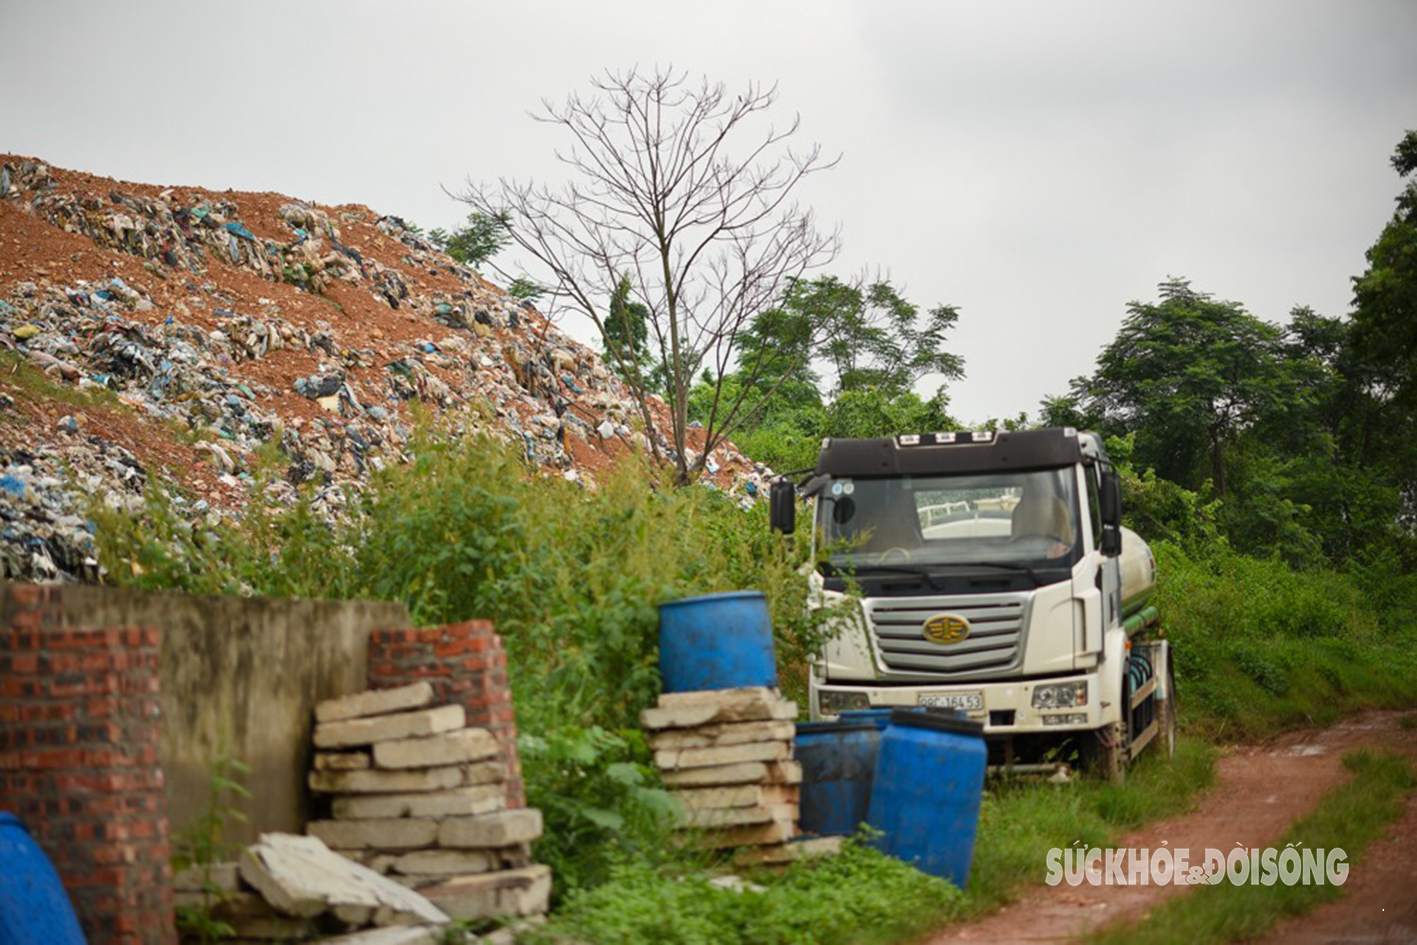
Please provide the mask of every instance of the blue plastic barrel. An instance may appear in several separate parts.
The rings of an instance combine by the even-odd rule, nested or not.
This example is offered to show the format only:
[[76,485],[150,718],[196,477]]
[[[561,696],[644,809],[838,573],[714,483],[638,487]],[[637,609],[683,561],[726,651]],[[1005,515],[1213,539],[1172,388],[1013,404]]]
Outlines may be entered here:
[[84,945],[85,939],[71,904],[51,863],[15,815],[0,811],[0,945]]
[[679,692],[750,687],[776,687],[777,680],[771,623],[765,598],[761,593],[748,591],[722,593],[679,600],[660,605],[660,666],[664,692]]
[[798,723],[794,746],[794,759],[800,763],[802,770],[800,797],[800,828],[802,833],[820,836],[843,836],[855,833],[868,817],[872,784],[883,728],[876,719],[865,719]]
[[845,710],[839,713],[838,717],[839,721],[850,721],[854,722],[867,721],[875,725],[882,730],[888,727],[892,713],[901,711],[912,712],[927,712],[946,715],[953,714],[963,717],[963,713],[956,709],[925,707],[893,706],[858,710]]
[[889,725],[890,715],[896,709],[889,707],[855,710],[844,710],[837,716],[841,722],[869,722],[882,731]]
[[868,819],[869,825],[882,833],[874,843],[884,852],[963,888],[968,880],[978,822],[987,758],[982,723],[944,713],[896,710],[881,738]]

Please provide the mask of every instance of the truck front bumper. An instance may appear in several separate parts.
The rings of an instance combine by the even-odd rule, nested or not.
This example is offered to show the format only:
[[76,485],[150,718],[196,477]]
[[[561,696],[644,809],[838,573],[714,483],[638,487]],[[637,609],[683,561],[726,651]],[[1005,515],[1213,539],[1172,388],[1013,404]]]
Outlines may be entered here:
[[[834,718],[841,710],[890,707],[914,707],[930,701],[931,696],[979,697],[979,708],[962,709],[966,716],[985,725],[985,735],[1052,734],[1094,730],[1121,717],[1120,706],[1101,701],[1100,674],[1094,673],[1024,680],[986,681],[945,685],[928,683],[882,686],[865,683],[839,684],[819,681],[814,673],[809,687],[812,719]],[[1087,683],[1087,701],[1081,705],[1070,705],[1064,708],[1034,708],[1033,699],[1036,688],[1081,682]]]

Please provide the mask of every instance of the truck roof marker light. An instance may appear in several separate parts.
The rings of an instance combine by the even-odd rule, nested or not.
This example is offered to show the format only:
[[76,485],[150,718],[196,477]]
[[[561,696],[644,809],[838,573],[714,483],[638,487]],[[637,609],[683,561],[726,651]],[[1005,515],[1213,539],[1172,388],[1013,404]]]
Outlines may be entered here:
[[901,435],[897,437],[899,446],[915,446],[920,445],[921,439],[920,435]]

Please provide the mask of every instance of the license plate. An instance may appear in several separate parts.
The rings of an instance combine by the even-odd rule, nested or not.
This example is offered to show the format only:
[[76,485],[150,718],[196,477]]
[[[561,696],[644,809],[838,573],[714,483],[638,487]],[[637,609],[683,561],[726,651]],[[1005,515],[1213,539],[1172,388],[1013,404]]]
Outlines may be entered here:
[[982,693],[972,692],[970,693],[943,693],[923,694],[919,696],[919,705],[927,707],[950,708],[966,710],[983,710],[983,704]]

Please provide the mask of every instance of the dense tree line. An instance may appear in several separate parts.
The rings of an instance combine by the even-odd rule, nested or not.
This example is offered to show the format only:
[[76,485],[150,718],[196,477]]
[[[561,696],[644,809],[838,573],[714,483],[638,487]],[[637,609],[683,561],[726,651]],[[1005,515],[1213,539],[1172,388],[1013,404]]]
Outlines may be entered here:
[[[1161,283],[1156,300],[1131,303],[1117,336],[1100,353],[1094,373],[1075,379],[1067,393],[1044,400],[1037,423],[1097,429],[1108,435],[1130,475],[1138,525],[1157,538],[1223,540],[1237,551],[1266,557],[1276,553],[1295,567],[1367,568],[1381,574],[1410,575],[1417,569],[1417,152],[1417,132],[1407,133],[1392,162],[1405,184],[1393,216],[1367,254],[1368,268],[1355,278],[1352,314],[1335,317],[1297,306],[1284,327],[1255,317],[1240,303],[1221,299],[1178,277]],[[758,396],[735,440],[752,456],[781,470],[811,466],[822,436],[874,436],[952,428],[944,386],[925,399],[915,389],[925,375],[951,382],[963,376],[963,362],[947,350],[947,335],[960,313],[940,304],[924,315],[887,281],[852,283],[830,276],[796,282],[777,308],[758,316],[739,351],[740,371],[774,379],[771,396]],[[702,384],[691,403],[691,417],[703,414],[708,386]]]
[[795,281],[779,305],[758,315],[740,342],[737,371],[724,376],[721,386],[704,376],[690,399],[690,416],[701,419],[711,408],[710,398],[716,388],[740,391],[752,377],[759,383],[745,394],[750,409],[735,442],[750,456],[781,471],[814,466],[822,437],[874,437],[900,431],[952,429],[956,424],[948,414],[943,382],[930,397],[921,397],[915,388],[927,376],[949,381],[964,377],[963,358],[946,350],[947,335],[960,317],[957,308],[939,304],[923,314],[887,279],[846,281],[831,275]]
[[[1298,567],[1325,561],[1337,566],[1378,563],[1410,574],[1417,560],[1417,305],[1417,180],[1410,180],[1397,201],[1397,211],[1367,255],[1369,268],[1354,279],[1353,312],[1347,317],[1326,316],[1298,306],[1285,327],[1259,320],[1235,302],[1221,301],[1178,278],[1161,284],[1157,301],[1132,303],[1117,337],[1101,352],[1094,374],[1075,379],[1069,393],[1043,402],[1045,423],[1084,426],[1130,438],[1132,465],[1217,502],[1216,517],[1222,533],[1235,548],[1254,554],[1278,553]],[[1409,132],[1398,148],[1392,164],[1405,179],[1417,169],[1417,132]]]
[[[1066,393],[1044,399],[1037,423],[1097,429],[1108,435],[1132,476],[1135,517],[1156,538],[1183,538],[1201,531],[1243,553],[1280,556],[1292,566],[1355,567],[1408,576],[1417,571],[1417,250],[1417,132],[1406,133],[1391,161],[1404,184],[1392,217],[1367,253],[1367,270],[1353,278],[1353,306],[1349,315],[1325,315],[1299,305],[1281,327],[1178,277],[1161,283],[1156,300],[1131,302],[1116,338],[1103,348],[1092,374],[1076,378]],[[631,270],[611,270],[604,307],[595,311],[607,362],[634,390],[676,403],[676,428],[699,426],[712,442],[727,434],[752,457],[782,471],[812,466],[822,437],[875,436],[958,427],[948,412],[947,384],[963,377],[963,360],[948,349],[948,335],[959,319],[958,309],[941,303],[924,312],[889,280],[788,274],[776,302],[719,327],[714,359],[684,348],[671,353],[657,315]],[[454,234],[435,233],[436,241],[463,260],[478,264],[505,246],[525,217],[487,209]],[[675,456],[683,481],[694,478],[704,461]],[[1004,422],[1007,428],[1031,423],[1021,416]],[[925,378],[935,381],[934,391],[920,395]]]

